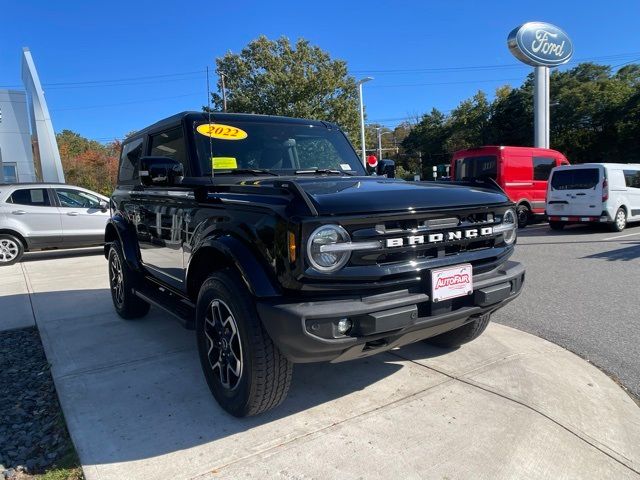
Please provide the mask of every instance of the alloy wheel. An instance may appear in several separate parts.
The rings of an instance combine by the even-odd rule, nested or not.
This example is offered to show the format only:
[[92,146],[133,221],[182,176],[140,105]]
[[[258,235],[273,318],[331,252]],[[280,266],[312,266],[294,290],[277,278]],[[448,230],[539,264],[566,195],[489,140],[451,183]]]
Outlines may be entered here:
[[18,245],[12,240],[4,238],[0,240],[0,262],[7,263],[13,261],[18,255],[20,250]]
[[117,254],[112,254],[110,264],[110,281],[113,294],[116,303],[119,307],[123,305],[124,299],[124,295],[123,274],[122,265],[120,259]]
[[226,303],[218,299],[214,299],[207,310],[204,326],[204,332],[207,343],[207,355],[209,366],[218,376],[222,386],[233,391],[239,384],[243,369],[242,354],[242,348],[237,323],[230,309]]

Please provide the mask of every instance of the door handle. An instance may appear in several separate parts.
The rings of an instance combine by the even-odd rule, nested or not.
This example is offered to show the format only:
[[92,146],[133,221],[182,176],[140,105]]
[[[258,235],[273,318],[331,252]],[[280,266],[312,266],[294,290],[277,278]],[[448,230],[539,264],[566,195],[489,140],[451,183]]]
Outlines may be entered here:
[[583,193],[577,193],[574,195],[579,196],[583,196],[587,194]]
[[76,212],[67,212],[67,215],[70,216],[78,216],[78,213]]
[[12,214],[17,215],[23,215],[27,213],[26,211],[22,210],[15,210],[11,212]]

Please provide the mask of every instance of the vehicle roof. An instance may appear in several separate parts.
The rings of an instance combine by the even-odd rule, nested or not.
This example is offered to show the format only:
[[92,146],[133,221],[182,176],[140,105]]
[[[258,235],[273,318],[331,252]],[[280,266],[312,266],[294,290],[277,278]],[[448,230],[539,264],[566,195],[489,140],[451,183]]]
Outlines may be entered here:
[[125,142],[151,132],[164,129],[180,123],[183,121],[204,121],[208,123],[209,119],[222,123],[227,122],[250,122],[273,123],[286,123],[330,127],[335,127],[335,124],[323,121],[280,116],[257,114],[235,113],[212,112],[209,118],[209,113],[194,111],[183,111],[152,124],[137,132],[129,138],[125,140]]
[[[51,186],[62,186],[75,187],[77,186],[59,182],[28,182],[8,183],[4,183],[0,182],[0,187],[14,187],[14,186],[18,187],[27,186],[40,186],[44,187]],[[85,187],[76,187],[78,188],[83,188]]]
[[475,147],[459,150],[454,152],[454,156],[463,153],[471,153],[487,151],[492,151],[490,152],[499,151],[509,150],[522,151],[532,151],[530,150],[549,152],[557,153],[562,155],[562,153],[556,150],[552,149],[537,147],[516,146],[498,145],[484,145],[486,146]]
[[578,164],[568,165],[564,165],[555,168],[561,170],[575,168],[600,166],[606,168],[626,168],[630,167],[635,168],[640,168],[640,164],[611,163],[605,162],[600,163],[594,162],[589,163]]

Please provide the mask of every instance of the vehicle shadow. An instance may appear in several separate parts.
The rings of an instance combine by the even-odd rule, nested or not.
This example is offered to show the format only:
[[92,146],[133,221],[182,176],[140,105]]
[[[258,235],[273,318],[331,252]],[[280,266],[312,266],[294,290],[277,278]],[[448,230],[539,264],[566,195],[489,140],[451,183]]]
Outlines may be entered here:
[[609,231],[605,225],[595,224],[597,225],[584,224],[566,225],[563,230],[553,230],[547,225],[540,224],[542,225],[536,225],[528,226],[523,229],[518,229],[518,237],[532,237],[565,236],[569,234],[572,235],[589,235],[599,233],[605,233]]
[[104,250],[102,246],[95,247],[89,247],[74,249],[55,249],[27,252],[24,255],[21,261],[23,263],[44,260],[57,259],[73,257],[82,257],[100,255],[104,254]]
[[627,243],[624,245],[632,245],[607,251],[593,254],[582,257],[582,258],[601,259],[605,259],[609,261],[629,261],[640,258],[640,242],[635,242],[631,243]]
[[[153,308],[147,317],[133,321],[123,321],[113,312],[109,289],[102,288],[93,290],[52,291],[30,294],[38,325],[71,434],[83,465],[103,465],[145,460],[168,454],[193,450],[210,462],[235,461],[270,443],[284,443],[294,437],[303,436],[360,415],[435,384],[436,373],[425,370],[407,369],[403,360],[395,355],[383,353],[373,357],[337,364],[324,363],[295,365],[292,384],[288,397],[278,408],[259,416],[241,419],[230,416],[217,405],[204,381],[196,349],[195,333],[184,329],[169,316]],[[2,296],[3,303],[24,302],[25,295]],[[447,350],[426,348],[424,358],[446,354]]]

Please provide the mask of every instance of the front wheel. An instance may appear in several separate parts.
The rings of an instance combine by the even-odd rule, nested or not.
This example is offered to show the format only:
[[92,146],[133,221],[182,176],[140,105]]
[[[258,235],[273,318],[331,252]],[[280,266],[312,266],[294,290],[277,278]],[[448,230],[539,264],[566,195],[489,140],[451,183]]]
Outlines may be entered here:
[[213,395],[224,410],[237,417],[256,415],[278,406],[286,397],[290,386],[293,368],[291,362],[280,352],[263,327],[256,310],[254,301],[238,274],[228,269],[213,274],[205,281],[200,290],[196,310],[196,333],[200,362],[208,385]]
[[627,221],[627,217],[626,212],[623,208],[619,208],[616,213],[614,218],[614,222],[610,226],[611,230],[615,232],[620,232],[624,230],[626,226]]
[[127,265],[119,242],[113,242],[110,248],[108,258],[109,280],[113,303],[116,311],[121,318],[128,319],[133,319],[142,317],[146,315],[150,309],[150,305],[135,295],[133,290],[137,282],[137,275]]
[[13,235],[5,234],[0,234],[0,266],[8,266],[17,263],[22,257],[24,253],[24,247],[21,241]]
[[462,326],[439,335],[426,339],[425,342],[440,347],[449,348],[453,348],[469,342],[475,339],[481,335],[487,327],[490,319],[490,314],[485,314]]

